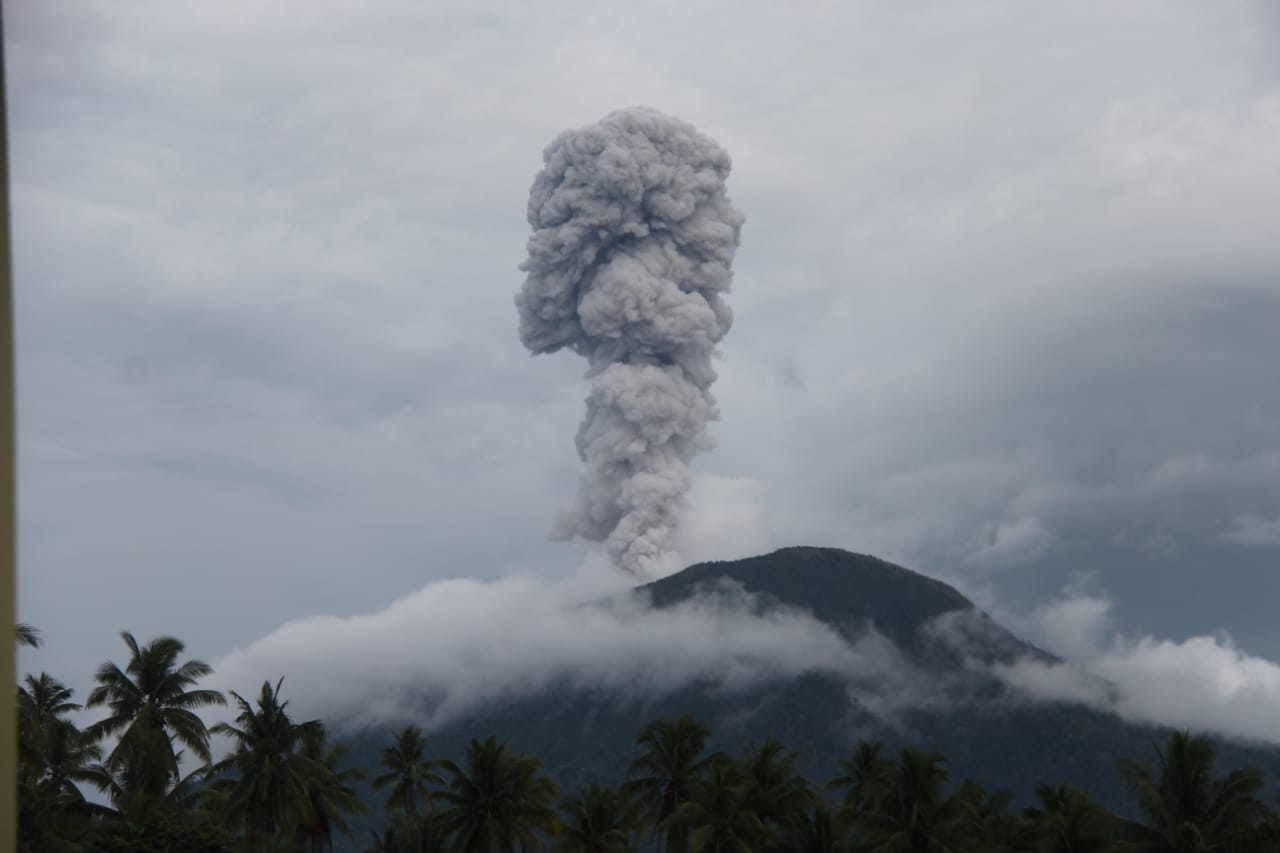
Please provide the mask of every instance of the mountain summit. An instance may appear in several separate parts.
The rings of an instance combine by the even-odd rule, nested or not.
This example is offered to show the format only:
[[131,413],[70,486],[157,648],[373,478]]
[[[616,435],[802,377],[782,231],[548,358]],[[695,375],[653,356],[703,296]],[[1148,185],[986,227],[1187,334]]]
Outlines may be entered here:
[[762,594],[780,602],[805,609],[819,619],[835,626],[850,626],[870,622],[895,641],[906,641],[927,623],[947,613],[972,611],[973,603],[945,583],[879,559],[834,548],[796,546],[741,560],[703,562],[643,587],[656,606],[666,606],[688,597],[699,586],[722,577],[741,584],[748,592]]
[[658,608],[679,604],[713,583],[731,582],[769,603],[798,608],[838,630],[846,639],[855,640],[873,628],[917,662],[930,668],[960,666],[965,655],[991,662],[1009,662],[1026,654],[1044,660],[1054,659],[997,624],[954,588],[938,580],[875,557],[828,547],[792,546],[759,556],[733,561],[713,561],[696,564],[680,572],[638,588]]
[[[1167,731],[1126,723],[1113,714],[1074,704],[1033,701],[1006,687],[988,665],[1027,656],[1057,660],[1005,630],[950,585],[879,559],[831,548],[791,547],[748,559],[700,563],[634,591],[656,611],[698,601],[709,607],[749,607],[763,616],[777,610],[806,613],[841,636],[856,653],[871,638],[871,650],[889,650],[871,679],[846,679],[832,667],[798,676],[781,675],[734,689],[699,682],[658,695],[643,696],[567,683],[555,684],[539,694],[512,696],[431,732],[435,754],[458,758],[469,738],[494,735],[517,750],[539,755],[549,772],[569,789],[590,783],[620,780],[635,751],[635,734],[651,720],[691,713],[712,728],[711,748],[736,752],[749,742],[775,737],[802,754],[802,770],[815,779],[831,778],[860,739],[881,740],[890,750],[909,745],[942,753],[952,780],[973,778],[993,790],[1009,790],[1019,802],[1027,802],[1035,785],[1046,780],[1077,785],[1120,813],[1131,808],[1115,767],[1121,757],[1148,757],[1153,740],[1163,740]],[[1223,742],[1219,754],[1225,766],[1255,766],[1280,777],[1280,750]],[[368,751],[371,762],[387,732],[367,732],[356,752]],[[892,702],[878,680],[896,685]],[[746,594],[716,598],[726,587]]]

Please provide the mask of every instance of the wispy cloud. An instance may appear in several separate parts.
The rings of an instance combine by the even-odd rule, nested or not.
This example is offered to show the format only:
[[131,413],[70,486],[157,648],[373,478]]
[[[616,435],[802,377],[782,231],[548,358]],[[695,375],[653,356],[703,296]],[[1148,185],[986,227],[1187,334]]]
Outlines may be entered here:
[[1110,618],[1111,604],[1103,596],[1076,592],[1038,610],[1030,621],[1041,628],[1044,645],[1067,658],[1062,664],[1026,659],[992,668],[996,674],[1019,691],[1042,700],[1076,702],[1116,713],[1129,720],[1211,732],[1234,737],[1280,743],[1280,663],[1243,651],[1228,634],[1194,636],[1178,641],[1146,635],[1132,636],[1116,629]]
[[1234,527],[1222,536],[1223,540],[1232,544],[1247,547],[1280,547],[1280,516],[1273,518],[1262,518],[1255,515],[1242,515],[1234,520]]

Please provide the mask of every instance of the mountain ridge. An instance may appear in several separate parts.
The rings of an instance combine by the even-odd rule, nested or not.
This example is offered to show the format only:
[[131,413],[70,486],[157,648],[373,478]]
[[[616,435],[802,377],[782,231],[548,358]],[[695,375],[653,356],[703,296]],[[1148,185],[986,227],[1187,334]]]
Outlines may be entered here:
[[648,596],[655,607],[671,606],[719,577],[741,585],[747,591],[783,605],[801,608],[823,622],[838,628],[847,639],[854,640],[869,627],[891,640],[896,646],[918,657],[937,657],[950,666],[961,662],[953,655],[947,655],[936,637],[926,630],[950,615],[972,616],[971,627],[984,635],[986,658],[1007,663],[1024,654],[1045,662],[1058,662],[1058,658],[1006,630],[951,584],[871,555],[856,553],[834,547],[786,546],[766,554],[730,561],[704,561],[669,576],[638,586],[634,591]]
[[[1077,784],[1119,814],[1133,809],[1115,769],[1120,758],[1150,759],[1152,743],[1164,738],[1169,729],[1126,722],[1113,713],[1076,704],[1033,701],[1015,694],[980,665],[1029,654],[1050,662],[1058,659],[1013,635],[946,583],[875,557],[835,549],[794,546],[743,560],[702,562],[631,591],[656,609],[676,606],[723,582],[739,585],[763,612],[777,605],[806,612],[854,643],[872,627],[903,652],[912,676],[937,689],[936,697],[924,696],[917,705],[885,710],[830,673],[810,673],[727,691],[700,683],[642,698],[570,683],[555,684],[537,695],[509,696],[430,732],[434,754],[457,759],[471,737],[495,736],[516,750],[536,755],[568,791],[590,783],[617,784],[635,753],[635,734],[651,720],[689,713],[711,726],[710,749],[737,752],[746,744],[773,736],[801,754],[800,770],[820,781],[836,775],[838,758],[846,757],[860,738],[881,740],[891,750],[910,745],[944,754],[953,781],[971,777],[992,790],[1009,790],[1019,804],[1028,804],[1036,783]],[[1223,767],[1258,766],[1272,779],[1280,778],[1280,749],[1218,739]],[[352,753],[372,767],[389,731],[362,734]]]

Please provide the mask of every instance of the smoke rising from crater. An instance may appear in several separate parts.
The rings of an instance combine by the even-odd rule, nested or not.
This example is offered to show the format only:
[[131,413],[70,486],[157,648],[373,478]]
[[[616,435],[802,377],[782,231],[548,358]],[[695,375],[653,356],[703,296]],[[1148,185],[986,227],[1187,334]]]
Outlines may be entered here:
[[544,166],[531,187],[527,216],[533,229],[522,270],[528,274],[517,299],[520,339],[534,355],[568,348],[587,359],[590,389],[575,443],[585,466],[576,502],[557,516],[553,536],[603,541],[615,563],[638,575],[664,566],[683,499],[691,484],[687,465],[696,451],[712,446],[704,427],[718,414],[709,388],[717,377],[710,364],[716,343],[728,332],[733,315],[722,297],[731,287],[731,266],[744,218],[731,204],[724,185],[732,165],[728,153],[689,124],[643,106],[612,113],[597,124],[563,133],[544,150]]

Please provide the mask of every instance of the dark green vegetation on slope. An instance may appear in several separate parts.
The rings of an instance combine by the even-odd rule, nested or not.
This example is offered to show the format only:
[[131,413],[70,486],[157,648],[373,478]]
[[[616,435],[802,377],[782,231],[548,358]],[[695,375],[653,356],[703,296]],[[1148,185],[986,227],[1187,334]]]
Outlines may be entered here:
[[[781,604],[808,612],[854,641],[871,625],[896,645],[920,695],[886,710],[873,684],[852,689],[839,679],[815,673],[729,692],[698,684],[658,696],[627,696],[564,685],[535,696],[517,697],[493,704],[433,732],[433,741],[443,754],[458,755],[475,732],[492,733],[521,750],[540,755],[549,771],[569,787],[606,782],[624,772],[632,750],[632,735],[650,720],[691,714],[711,725],[713,749],[729,749],[775,736],[800,752],[803,772],[821,779],[837,772],[836,761],[861,738],[877,739],[893,749],[914,745],[947,755],[952,773],[1015,793],[1020,804],[1028,803],[1035,786],[1047,778],[1079,786],[1113,810],[1132,810],[1131,799],[1113,767],[1118,756],[1146,754],[1153,740],[1166,738],[1168,730],[1129,724],[1112,714],[1077,705],[1031,702],[1010,693],[997,679],[965,664],[1005,662],[1027,655],[1049,662],[1055,659],[996,624],[951,586],[879,559],[828,548],[794,547],[743,560],[699,564],[641,588],[656,607],[674,606],[721,582],[729,581],[754,594],[758,611]],[[1263,768],[1269,778],[1280,779],[1280,750],[1227,742],[1217,745],[1226,762]],[[354,740],[354,751],[368,761],[385,732],[371,732]],[[950,638],[937,631],[941,624],[953,628]],[[960,648],[954,641],[956,631],[964,635]]]
[[[891,716],[832,677],[814,675],[728,692],[697,684],[663,696],[640,698],[565,688],[491,707],[425,737],[418,729],[364,733],[347,744],[334,743],[323,722],[295,719],[277,681],[250,698],[231,694],[239,716],[223,729],[236,744],[232,755],[183,775],[174,755],[201,756],[209,737],[196,712],[225,698],[196,684],[208,671],[170,637],[141,646],[126,634],[127,665],[103,664],[89,701],[108,709],[107,722],[79,731],[67,715],[77,707],[69,690],[44,673],[19,685],[21,831],[27,850],[466,850],[1021,850],[1280,851],[1280,814],[1267,807],[1262,778],[1280,779],[1280,752],[1124,725],[1116,717],[1073,706],[1012,703],[995,682],[963,666],[963,656],[1000,661],[1023,654],[1042,655],[981,615],[953,588],[875,559],[827,549],[797,548],[734,563],[702,564],[645,588],[655,607],[671,606],[724,577],[755,594],[757,610],[782,604],[807,610],[854,640],[872,623],[903,650],[903,665],[940,684],[941,705],[898,709]],[[966,631],[962,656],[931,627],[954,617]],[[81,791],[95,787],[107,794],[108,805],[89,803]],[[1120,766],[1120,759],[1147,756],[1155,762]],[[107,733],[121,738],[108,752]]]
[[859,631],[865,622],[873,622],[881,632],[901,646],[909,647],[917,642],[920,627],[946,613],[973,610],[973,604],[953,588],[937,580],[872,557],[830,548],[790,547],[765,555],[740,560],[702,563],[642,587],[655,606],[662,607],[678,603],[695,593],[699,586],[723,578],[734,580],[749,592],[806,609],[822,621],[848,631]]

